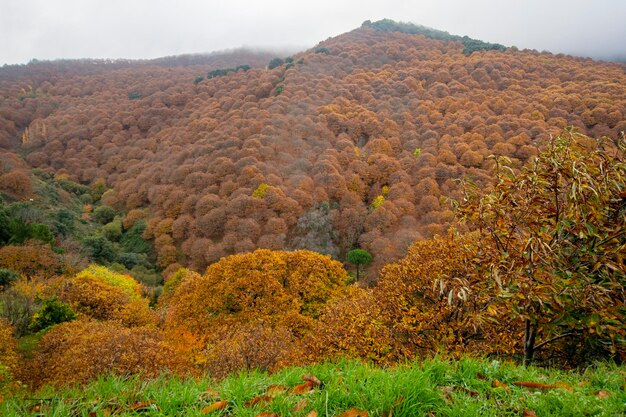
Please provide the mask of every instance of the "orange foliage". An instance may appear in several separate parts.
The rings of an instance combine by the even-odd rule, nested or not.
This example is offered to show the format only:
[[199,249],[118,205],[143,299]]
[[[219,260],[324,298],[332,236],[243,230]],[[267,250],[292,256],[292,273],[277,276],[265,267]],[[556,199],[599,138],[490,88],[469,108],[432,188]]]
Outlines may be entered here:
[[128,327],[137,326],[156,325],[157,319],[154,313],[150,311],[149,300],[141,297],[139,291],[140,286],[132,277],[114,273],[102,267],[94,267],[93,266],[72,277],[64,278],[53,286],[52,293],[68,304],[79,314],[98,320],[115,320]]
[[329,257],[308,251],[283,252],[259,249],[255,252],[230,256],[210,266],[204,276],[194,275],[187,275],[175,291],[170,301],[170,307],[166,320],[169,325],[185,327],[198,334],[206,334],[215,325],[224,321],[244,323],[249,320],[266,317],[271,318],[294,312],[303,320],[307,317],[316,317],[327,300],[339,292],[345,284],[347,274],[339,262],[333,261]]
[[[300,340],[312,327],[313,319],[319,315],[327,301],[335,295],[339,294],[344,286],[347,275],[341,264],[325,256],[310,251],[280,252],[260,249],[255,252],[227,257],[210,266],[204,276],[196,274],[184,274],[169,299],[169,307],[166,318],[166,328],[171,337],[186,335],[193,340],[190,351],[197,363],[201,363],[218,376],[240,368],[260,367],[264,369],[273,369],[298,356],[300,351]],[[197,357],[197,346],[206,347],[203,359]]]
[[45,384],[62,385],[74,383],[83,383],[105,374],[128,376],[139,373],[144,377],[154,377],[166,371],[183,372],[187,369],[187,359],[178,354],[157,330],[143,327],[126,328],[120,324],[112,322],[79,321],[61,323],[54,327],[42,339],[31,365],[30,376],[34,384]]
[[33,245],[15,246],[11,245],[9,246],[0,247],[0,267],[11,269],[30,277],[40,276],[45,277],[50,277],[64,272],[67,268],[58,255],[53,252],[48,245]]
[[17,370],[19,358],[17,348],[17,342],[13,335],[13,328],[4,320],[0,318],[0,388],[2,388],[4,384],[15,370]]
[[32,195],[32,185],[30,179],[26,173],[22,171],[12,171],[8,173],[0,175],[0,190],[11,194],[17,198],[26,198]]
[[394,345],[391,330],[383,320],[383,314],[380,307],[380,302],[375,297],[371,290],[366,290],[356,287],[351,287],[346,295],[335,299],[329,303],[315,325],[314,329],[305,341],[307,346],[306,352],[311,359],[322,359],[335,356],[344,356],[366,358],[375,362],[387,362],[402,357],[400,346]]
[[498,324],[498,319],[504,317],[495,306],[495,299],[482,290],[490,285],[474,275],[472,260],[479,247],[475,235],[457,236],[451,233],[445,237],[437,236],[430,240],[421,241],[414,244],[403,259],[382,269],[380,280],[373,294],[379,301],[385,320],[393,331],[394,338],[403,345],[404,350],[414,355],[428,355],[439,351],[457,354],[470,352],[480,354],[512,352],[517,342],[509,324]]

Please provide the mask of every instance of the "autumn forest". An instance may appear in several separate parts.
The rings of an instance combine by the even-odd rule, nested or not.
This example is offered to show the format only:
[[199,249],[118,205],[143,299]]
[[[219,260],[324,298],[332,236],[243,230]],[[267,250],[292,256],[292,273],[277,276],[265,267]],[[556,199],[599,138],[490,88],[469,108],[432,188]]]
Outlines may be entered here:
[[153,60],[77,60],[41,61],[0,68],[0,392],[7,396],[19,381],[32,389],[93,381],[103,374],[157,376],[165,372],[221,378],[240,370],[276,371],[286,367],[348,357],[387,367],[408,359],[486,357],[571,370],[600,360],[624,363],[626,353],[626,65],[494,44],[414,25],[381,20],[319,43],[313,48],[287,56],[244,49],[221,53],[167,57]]

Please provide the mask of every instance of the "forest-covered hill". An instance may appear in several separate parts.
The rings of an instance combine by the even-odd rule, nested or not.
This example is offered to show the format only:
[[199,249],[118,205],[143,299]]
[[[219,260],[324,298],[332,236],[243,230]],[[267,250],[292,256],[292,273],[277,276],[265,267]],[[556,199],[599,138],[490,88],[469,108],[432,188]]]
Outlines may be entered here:
[[[483,182],[491,176],[491,154],[509,157],[517,167],[528,160],[549,137],[571,124],[588,135],[617,137],[625,129],[626,77],[623,65],[525,50],[505,49],[467,51],[468,40],[433,31],[420,35],[417,26],[380,21],[327,40],[268,69],[259,65],[260,57],[269,64],[268,56],[241,52],[215,59],[214,63],[179,67],[161,66],[157,62],[125,66],[77,62],[44,62],[0,70],[0,137],[4,175],[20,170],[32,178],[30,167],[88,186],[102,179],[112,190],[105,203],[120,211],[144,210],[149,220],[145,235],[155,243],[160,266],[185,265],[200,271],[224,255],[261,248],[280,249],[308,248],[343,260],[347,251],[358,246],[376,255],[373,270],[402,255],[411,242],[446,230],[453,217],[445,197],[458,197],[458,178],[468,174]],[[14,152],[24,159],[24,163],[12,161]]]
[[[571,367],[606,358],[625,361],[626,191],[625,153],[626,65],[501,46],[416,25],[386,21],[372,22],[289,57],[246,51],[145,61],[55,61],[0,68],[0,387],[8,374],[34,385],[86,382],[105,372],[154,376],[166,370],[181,374],[208,372],[217,378],[239,369],[274,369],[346,355],[384,364],[428,356],[474,354]],[[355,266],[364,278],[353,285]]]

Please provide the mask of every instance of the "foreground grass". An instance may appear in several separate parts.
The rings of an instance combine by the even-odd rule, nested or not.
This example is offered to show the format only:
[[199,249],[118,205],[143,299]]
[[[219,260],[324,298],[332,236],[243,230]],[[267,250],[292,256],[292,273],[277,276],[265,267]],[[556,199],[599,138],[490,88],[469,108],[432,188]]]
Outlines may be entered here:
[[[155,380],[145,381],[138,378],[103,378],[85,387],[60,390],[45,388],[34,394],[24,394],[6,398],[0,405],[0,416],[138,416],[256,416],[263,411],[274,412],[281,416],[306,416],[315,409],[318,416],[337,416],[349,409],[365,410],[372,416],[533,416],[573,416],[626,416],[626,368],[613,365],[602,364],[582,372],[565,372],[535,368],[524,368],[496,361],[466,359],[456,362],[433,360],[385,369],[355,361],[345,361],[321,364],[303,368],[292,367],[271,375],[255,372],[230,376],[219,383],[209,379],[183,379],[165,376]],[[298,386],[304,374],[312,374],[321,380],[322,385],[305,394],[297,395],[290,390],[254,405],[249,404],[250,400],[266,393],[269,385]],[[209,413],[207,407],[219,400],[228,400],[228,408]],[[514,385],[519,381],[540,383],[553,386],[536,389]]]

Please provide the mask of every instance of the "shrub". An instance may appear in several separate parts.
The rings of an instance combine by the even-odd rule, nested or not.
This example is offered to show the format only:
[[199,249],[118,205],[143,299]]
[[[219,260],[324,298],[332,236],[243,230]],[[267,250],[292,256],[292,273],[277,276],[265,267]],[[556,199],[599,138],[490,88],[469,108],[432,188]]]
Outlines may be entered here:
[[[18,368],[18,363],[19,357],[17,347],[17,342],[13,334],[13,328],[6,320],[0,319],[0,392],[11,380],[12,373]],[[0,394],[0,400],[3,398]]]
[[103,205],[98,207],[93,211],[92,218],[95,221],[102,224],[106,224],[112,222],[115,217],[115,210],[109,206]]
[[103,236],[97,235],[93,235],[87,237],[82,240],[82,245],[88,257],[94,261],[102,263],[114,261],[117,257],[117,252],[113,243]]
[[281,58],[275,57],[270,61],[268,65],[268,69],[273,69],[284,64],[285,61]]
[[10,269],[4,268],[0,268],[0,288],[4,287],[8,287],[11,283],[15,281],[19,278],[19,274],[17,272]]
[[44,301],[38,312],[33,315],[29,329],[35,332],[45,329],[56,324],[74,320],[78,317],[75,312],[66,304],[60,301],[55,298],[51,298]]
[[18,338],[29,333],[29,326],[37,309],[34,295],[28,288],[24,286],[19,281],[0,294],[0,318],[4,319],[7,323],[11,325]]
[[345,285],[347,275],[341,264],[327,256],[308,251],[283,252],[260,249],[250,253],[229,256],[209,266],[205,275],[186,274],[171,296],[166,323],[167,327],[186,329],[206,341],[211,341],[221,326],[232,326],[237,323],[245,323],[262,319],[272,326],[289,320],[293,328],[310,324],[311,319],[318,316],[327,300],[341,292]]
[[30,377],[33,384],[38,385],[47,383],[59,386],[74,383],[85,383],[98,377],[109,374],[114,375],[127,376],[138,374],[145,378],[155,377],[166,371],[182,372],[187,369],[187,361],[173,349],[158,330],[142,327],[126,328],[119,324],[111,322],[73,321],[58,325],[43,336],[34,359]]

